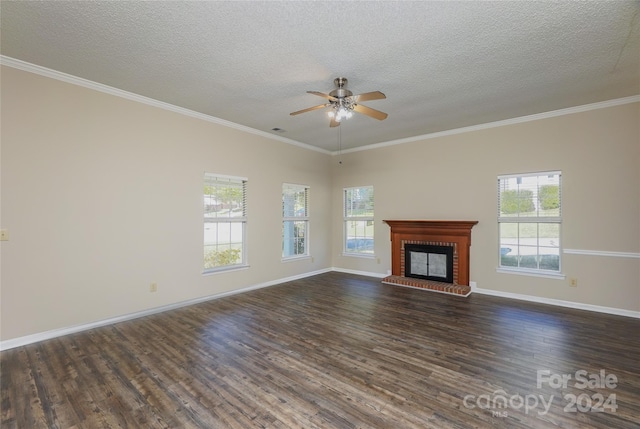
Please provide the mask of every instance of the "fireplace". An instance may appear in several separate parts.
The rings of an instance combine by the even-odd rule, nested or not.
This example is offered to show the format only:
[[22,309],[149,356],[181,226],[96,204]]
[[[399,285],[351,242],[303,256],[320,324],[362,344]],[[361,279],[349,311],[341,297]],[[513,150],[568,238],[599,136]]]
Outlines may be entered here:
[[405,276],[448,283],[453,283],[453,274],[454,246],[441,246],[417,244],[404,244],[405,256]]
[[392,255],[392,274],[383,279],[383,283],[433,290],[440,292],[466,296],[470,295],[469,278],[469,259],[471,239],[471,229],[478,221],[407,220],[384,220],[391,227]]

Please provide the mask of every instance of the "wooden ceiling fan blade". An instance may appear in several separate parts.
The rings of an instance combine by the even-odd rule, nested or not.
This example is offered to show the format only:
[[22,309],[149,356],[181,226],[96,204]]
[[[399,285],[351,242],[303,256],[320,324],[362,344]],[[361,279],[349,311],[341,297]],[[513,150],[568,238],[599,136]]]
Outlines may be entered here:
[[331,118],[330,123],[330,127],[335,127],[339,126],[341,122],[337,121],[333,118]]
[[322,104],[324,105],[319,105],[308,108],[290,113],[291,116],[296,115],[307,112],[323,108],[328,106],[328,104]]
[[383,93],[379,91],[372,91],[374,92],[370,92],[357,95],[352,97],[355,101],[356,102],[370,101],[371,100],[386,99],[386,95]]
[[325,98],[331,101],[338,101],[338,99],[328,94],[323,93],[316,91],[307,91],[307,93],[308,93]]
[[365,106],[358,104],[353,107],[353,109],[357,112],[366,115],[379,120],[383,120],[387,118],[388,115],[385,113]]

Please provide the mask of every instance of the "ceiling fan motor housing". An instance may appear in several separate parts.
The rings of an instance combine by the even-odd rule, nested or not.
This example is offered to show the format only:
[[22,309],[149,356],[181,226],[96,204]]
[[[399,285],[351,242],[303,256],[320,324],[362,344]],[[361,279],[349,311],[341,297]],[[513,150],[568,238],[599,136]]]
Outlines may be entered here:
[[347,78],[341,77],[337,77],[339,78],[334,79],[334,84],[337,88],[329,93],[329,95],[336,98],[341,98],[350,97],[354,94],[349,90],[345,88],[348,82]]

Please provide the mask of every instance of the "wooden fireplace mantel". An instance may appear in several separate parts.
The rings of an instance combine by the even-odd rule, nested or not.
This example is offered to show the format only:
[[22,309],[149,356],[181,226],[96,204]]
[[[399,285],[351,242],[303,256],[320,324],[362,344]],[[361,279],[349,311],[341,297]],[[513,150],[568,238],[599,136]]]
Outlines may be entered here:
[[403,243],[407,241],[418,241],[456,243],[458,264],[457,285],[469,285],[469,263],[471,239],[471,228],[479,222],[476,221],[441,220],[383,220],[391,227],[392,257],[392,275],[401,277],[402,260],[401,256]]

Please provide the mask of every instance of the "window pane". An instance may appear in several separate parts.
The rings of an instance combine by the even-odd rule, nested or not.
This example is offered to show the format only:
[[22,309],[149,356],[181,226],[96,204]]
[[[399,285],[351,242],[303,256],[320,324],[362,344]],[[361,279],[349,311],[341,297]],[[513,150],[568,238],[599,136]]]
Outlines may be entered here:
[[533,191],[526,189],[520,189],[518,185],[513,189],[505,189],[501,191],[500,196],[501,197],[500,204],[500,216],[531,216],[535,209],[533,201]]
[[282,256],[287,257],[298,256],[307,254],[306,247],[306,235],[307,221],[283,221],[283,251]]
[[540,223],[539,225],[540,237],[541,245],[545,245],[554,247],[558,247],[560,243],[560,223]]
[[534,269],[538,269],[538,223],[518,223],[518,244],[515,252],[518,256],[518,266],[522,268]]
[[518,239],[518,223],[499,223],[500,235],[500,242],[501,248],[515,247],[517,251]]
[[204,232],[205,237],[204,250],[204,268],[208,269],[232,265],[241,264],[243,260],[242,249],[243,251],[243,231],[244,223],[240,222],[220,222],[218,223],[205,223]]
[[560,271],[560,224],[556,223],[540,223],[540,246],[538,252],[540,256],[539,261],[539,269]]
[[348,252],[365,253],[373,253],[374,242],[373,241],[373,225],[367,226],[367,221],[346,221],[346,246],[345,250]]
[[[520,247],[525,246],[532,246],[537,247],[538,243],[538,223],[518,223],[518,243]],[[523,254],[523,250],[520,250],[519,254]]]
[[307,198],[308,188],[303,186],[289,185],[285,184],[283,187],[283,217],[307,217]]
[[351,188],[345,189],[345,217],[372,217],[374,208],[373,191],[373,187],[363,187],[361,188]]
[[556,173],[551,174],[530,175],[511,177],[507,177],[499,179],[499,200],[500,210],[499,214],[502,218],[506,216],[517,217],[525,216],[528,217],[560,217],[560,174]]
[[523,268],[536,269],[538,268],[538,263],[537,246],[520,246],[519,249],[520,253],[519,258],[519,266]]
[[237,179],[223,178],[205,177],[204,192],[204,197],[205,217],[216,218],[244,217],[244,186],[245,182]]
[[559,254],[554,255],[550,254],[546,255],[542,254],[540,258],[539,268],[545,270],[549,270],[560,271],[560,259]]
[[548,183],[541,185],[538,190],[539,216],[544,217],[560,217],[560,191],[559,176],[557,175],[552,178],[549,178]]
[[503,254],[501,255],[500,264],[501,266],[510,267],[517,267],[518,265],[518,257],[517,255],[507,254]]

